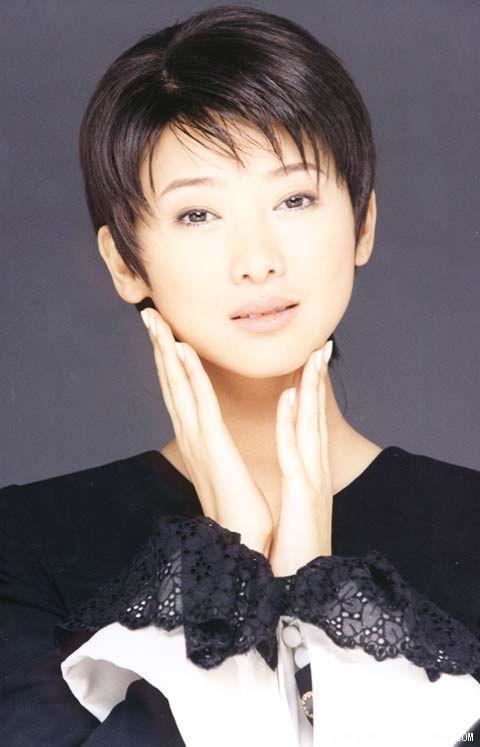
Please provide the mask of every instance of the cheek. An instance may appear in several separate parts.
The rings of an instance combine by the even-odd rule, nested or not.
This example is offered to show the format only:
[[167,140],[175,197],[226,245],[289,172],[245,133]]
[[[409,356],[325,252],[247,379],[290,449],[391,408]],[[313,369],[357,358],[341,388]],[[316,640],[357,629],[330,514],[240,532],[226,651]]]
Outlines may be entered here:
[[308,256],[304,255],[304,260],[306,291],[312,302],[311,307],[313,313],[318,321],[322,320],[322,327],[326,335],[331,334],[341,320],[349,304],[353,288],[354,276],[354,236],[347,221],[348,230],[339,227],[341,216],[322,223],[317,232],[303,245],[308,247]]
[[153,289],[152,298],[159,313],[177,338],[190,342],[197,349],[197,342],[205,333],[205,315],[212,304],[212,292],[216,285],[216,281],[212,278],[212,274],[204,263],[200,266],[192,263],[191,256],[187,258],[176,252],[174,262],[171,258],[158,260],[153,264],[151,280]]
[[303,255],[303,263],[308,277],[325,289],[333,288],[337,292],[343,287],[348,288],[352,280],[354,269],[354,239],[353,228],[344,215],[331,215],[326,214],[318,225],[313,227],[308,236],[302,237]]
[[169,257],[157,256],[150,264],[149,270],[152,288],[152,297],[159,312],[168,321],[173,316],[183,312],[184,307],[192,296],[195,286],[194,281],[191,277],[192,269],[185,262],[185,266],[177,255],[176,261]]

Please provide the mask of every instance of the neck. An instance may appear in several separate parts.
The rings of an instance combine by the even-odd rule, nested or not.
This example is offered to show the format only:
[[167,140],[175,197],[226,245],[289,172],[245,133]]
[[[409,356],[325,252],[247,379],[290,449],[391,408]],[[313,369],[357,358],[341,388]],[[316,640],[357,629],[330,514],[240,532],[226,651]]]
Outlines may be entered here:
[[[276,450],[276,414],[279,396],[284,389],[292,386],[294,373],[272,379],[254,379],[229,374],[207,361],[201,360],[211,381],[220,406],[223,419],[241,456],[254,479],[273,496],[279,492],[281,475]],[[326,410],[330,472],[334,494],[340,491],[361,473],[381,450],[381,447],[369,440],[349,425],[340,411],[328,372],[326,379]],[[188,474],[174,439],[161,452],[188,478]]]

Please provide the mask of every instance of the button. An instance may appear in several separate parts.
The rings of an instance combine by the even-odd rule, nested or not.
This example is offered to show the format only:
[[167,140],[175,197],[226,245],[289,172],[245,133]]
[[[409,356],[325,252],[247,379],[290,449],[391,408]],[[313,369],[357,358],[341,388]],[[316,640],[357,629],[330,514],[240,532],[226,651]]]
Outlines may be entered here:
[[284,642],[288,647],[293,648],[299,646],[302,642],[302,636],[299,630],[295,625],[289,625],[285,626],[281,634]]
[[299,668],[303,668],[305,666],[309,663],[309,655],[308,650],[306,646],[302,644],[297,647],[294,652],[294,659],[295,663]]

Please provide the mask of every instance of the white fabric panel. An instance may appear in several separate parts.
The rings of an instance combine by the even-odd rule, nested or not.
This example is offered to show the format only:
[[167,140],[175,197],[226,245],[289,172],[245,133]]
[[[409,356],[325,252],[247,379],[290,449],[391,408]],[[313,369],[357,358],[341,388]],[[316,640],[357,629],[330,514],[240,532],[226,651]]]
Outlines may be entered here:
[[280,668],[273,672],[256,650],[229,658],[216,668],[206,670],[192,663],[186,656],[183,626],[169,632],[152,625],[132,631],[116,622],[101,629],[61,663],[63,677],[79,702],[103,722],[114,706],[125,697],[127,682],[141,677],[159,689],[168,700],[180,733],[188,747],[224,747],[227,743],[235,747],[244,747],[251,744],[274,744],[278,747],[291,747],[299,741],[278,681]]
[[322,630],[311,624],[299,622],[309,651],[314,697],[314,747],[346,747],[351,744],[357,747],[451,747],[480,716],[480,685],[471,675],[454,675],[442,674],[438,680],[431,682],[425,671],[401,656],[379,662],[359,648],[342,650]]
[[308,623],[299,622],[304,642],[308,649],[312,673],[315,722],[313,728],[300,708],[291,648],[286,646],[280,634],[283,624],[280,618],[277,634],[280,664],[274,673],[256,650],[229,658],[216,668],[205,670],[191,662],[186,656],[183,626],[169,632],[152,625],[133,631],[116,622],[100,630],[61,663],[62,674],[72,692],[82,705],[103,722],[117,703],[124,699],[128,684],[141,677],[159,689],[168,700],[181,735],[188,747],[245,747],[249,745],[273,745],[281,747],[395,747],[450,747],[480,716],[480,684],[470,675],[442,675],[435,683],[429,680],[425,671],[401,657],[378,662],[360,649],[343,649],[334,644],[322,630]]

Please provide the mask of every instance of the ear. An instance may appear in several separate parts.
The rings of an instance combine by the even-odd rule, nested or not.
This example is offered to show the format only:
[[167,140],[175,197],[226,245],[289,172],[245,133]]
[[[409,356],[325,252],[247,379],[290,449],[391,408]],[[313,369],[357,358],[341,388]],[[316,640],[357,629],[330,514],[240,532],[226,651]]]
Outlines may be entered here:
[[355,266],[361,266],[367,263],[371,255],[373,248],[377,213],[376,202],[376,195],[374,190],[372,190],[369,200],[366,216],[364,222],[357,244],[355,255]]
[[107,225],[103,225],[99,230],[97,236],[97,241],[99,252],[109,271],[118,294],[122,299],[128,303],[135,304],[141,302],[145,297],[150,295],[151,291],[140,277],[132,272],[128,267],[118,251],[109,229]]

